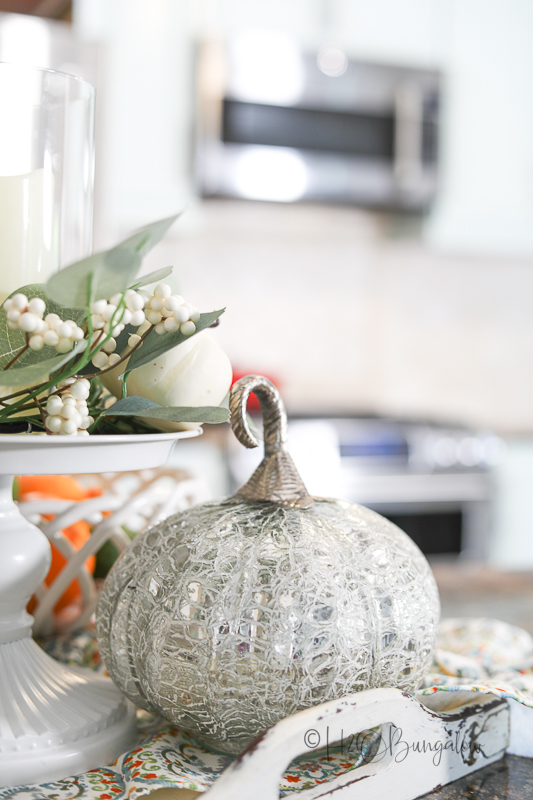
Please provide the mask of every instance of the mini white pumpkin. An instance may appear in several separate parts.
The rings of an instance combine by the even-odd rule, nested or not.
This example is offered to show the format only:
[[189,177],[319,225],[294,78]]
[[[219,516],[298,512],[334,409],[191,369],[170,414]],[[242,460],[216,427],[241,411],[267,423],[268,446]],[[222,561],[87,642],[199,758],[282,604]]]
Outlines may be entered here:
[[[144,366],[134,370],[129,374],[127,382],[128,395],[145,397],[163,406],[199,407],[204,406],[218,406],[228,393],[232,379],[232,370],[230,360],[216,340],[205,331],[201,331]],[[118,378],[127,368],[127,361],[115,369],[103,374],[101,379],[105,386],[117,397],[121,397],[122,383]],[[193,423],[175,423],[152,419],[148,421],[153,425],[163,430],[185,430],[199,427]]]

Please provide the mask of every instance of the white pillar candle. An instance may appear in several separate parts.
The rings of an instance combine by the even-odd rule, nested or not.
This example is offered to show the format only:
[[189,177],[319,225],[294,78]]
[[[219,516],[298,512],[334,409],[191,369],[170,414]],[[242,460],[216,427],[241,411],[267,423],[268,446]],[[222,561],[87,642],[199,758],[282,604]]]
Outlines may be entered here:
[[24,284],[45,282],[57,265],[57,248],[54,244],[53,215],[53,179],[51,171],[41,168],[27,174],[0,176],[0,303],[12,292]]

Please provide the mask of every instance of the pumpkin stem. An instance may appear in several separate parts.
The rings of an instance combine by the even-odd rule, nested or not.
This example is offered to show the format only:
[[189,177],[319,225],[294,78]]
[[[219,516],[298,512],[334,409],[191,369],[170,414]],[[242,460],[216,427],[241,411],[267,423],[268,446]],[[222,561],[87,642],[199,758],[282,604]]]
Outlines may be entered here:
[[248,448],[257,447],[260,442],[250,428],[246,412],[249,395],[253,392],[258,398],[263,418],[263,431],[265,452],[264,459],[247,483],[236,494],[235,499],[250,501],[264,501],[293,506],[308,507],[313,504],[313,499],[308,493],[287,449],[287,419],[284,405],[278,390],[267,378],[257,375],[251,375],[243,378],[234,384],[230,393],[230,409],[232,430],[241,444]]

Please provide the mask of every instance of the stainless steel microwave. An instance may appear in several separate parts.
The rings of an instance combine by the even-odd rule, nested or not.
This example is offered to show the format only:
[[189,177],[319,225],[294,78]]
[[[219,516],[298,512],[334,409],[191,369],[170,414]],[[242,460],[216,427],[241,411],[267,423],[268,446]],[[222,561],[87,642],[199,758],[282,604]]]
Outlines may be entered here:
[[223,44],[209,43],[199,48],[197,67],[198,89],[198,116],[195,165],[198,188],[203,196],[221,196],[280,201],[315,200],[325,202],[346,202],[378,207],[418,210],[426,208],[434,198],[437,186],[438,122],[440,77],[437,71],[390,66],[347,59],[341,49],[332,45],[317,53],[302,52],[285,34],[249,31]]

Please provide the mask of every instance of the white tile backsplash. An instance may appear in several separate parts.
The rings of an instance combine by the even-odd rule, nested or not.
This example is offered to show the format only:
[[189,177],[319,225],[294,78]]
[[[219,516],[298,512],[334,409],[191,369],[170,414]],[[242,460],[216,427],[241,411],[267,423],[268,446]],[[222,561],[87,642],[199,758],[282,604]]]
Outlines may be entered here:
[[463,422],[504,432],[533,432],[533,260],[485,259],[436,253],[415,238],[389,238],[386,216],[354,208],[209,200],[190,208],[165,242],[161,243],[145,261],[145,270],[173,263],[181,292],[202,310],[228,306],[216,335],[238,369],[276,374],[288,407],[296,411],[365,411]]

